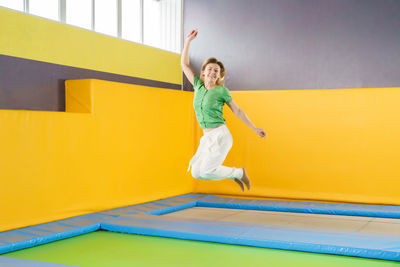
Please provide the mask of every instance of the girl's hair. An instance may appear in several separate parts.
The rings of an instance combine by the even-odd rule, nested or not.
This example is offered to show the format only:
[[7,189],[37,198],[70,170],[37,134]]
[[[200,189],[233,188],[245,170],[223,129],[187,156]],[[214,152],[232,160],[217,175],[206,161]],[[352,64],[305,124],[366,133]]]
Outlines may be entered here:
[[205,69],[208,64],[213,63],[218,64],[220,68],[220,78],[217,79],[216,84],[218,85],[222,85],[225,75],[225,68],[222,62],[218,61],[216,58],[212,57],[206,59],[202,65],[201,69],[201,73],[200,78],[204,83],[204,73]]

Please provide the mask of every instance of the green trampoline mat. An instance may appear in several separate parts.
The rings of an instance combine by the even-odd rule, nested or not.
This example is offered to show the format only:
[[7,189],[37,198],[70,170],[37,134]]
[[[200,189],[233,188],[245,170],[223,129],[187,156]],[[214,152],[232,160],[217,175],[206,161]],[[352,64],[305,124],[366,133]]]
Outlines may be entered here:
[[385,267],[400,267],[400,262],[388,261],[353,257],[269,249],[254,247],[232,245],[158,237],[145,236],[102,231],[97,231],[91,233],[5,254],[0,256],[41,261],[80,266],[106,267],[129,266],[223,266],[231,267],[238,266],[266,266],[273,267],[294,266],[299,267],[303,266],[312,267],[330,266],[335,267],[339,266],[344,267],[370,267],[374,266]]

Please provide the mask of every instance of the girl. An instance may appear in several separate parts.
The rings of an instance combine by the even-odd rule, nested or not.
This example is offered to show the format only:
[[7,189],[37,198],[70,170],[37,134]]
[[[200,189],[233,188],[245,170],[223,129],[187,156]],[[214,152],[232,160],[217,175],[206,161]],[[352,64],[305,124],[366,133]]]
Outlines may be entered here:
[[243,182],[249,190],[250,188],[250,181],[244,168],[234,168],[221,166],[232,146],[232,137],[225,123],[222,112],[225,102],[235,115],[245,123],[261,137],[264,138],[266,134],[262,128],[256,128],[241,108],[234,102],[228,89],[222,84],[225,74],[225,69],[223,64],[214,58],[207,59],[202,65],[200,77],[196,77],[190,65],[189,56],[189,50],[190,42],[197,37],[198,31],[194,29],[187,37],[184,46],[181,59],[181,64],[184,74],[194,87],[195,94],[194,99],[194,107],[197,120],[204,133],[200,140],[200,144],[196,153],[190,161],[188,172],[191,166],[191,172],[193,177],[197,179],[212,180],[230,179],[236,182],[240,187],[243,192],[244,190]]

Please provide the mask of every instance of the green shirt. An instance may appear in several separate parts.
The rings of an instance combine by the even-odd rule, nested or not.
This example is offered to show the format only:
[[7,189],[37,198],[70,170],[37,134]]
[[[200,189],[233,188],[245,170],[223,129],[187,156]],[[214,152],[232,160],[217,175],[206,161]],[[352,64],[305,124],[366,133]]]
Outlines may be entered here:
[[232,97],[229,91],[225,86],[221,85],[211,89],[207,90],[204,85],[204,82],[200,80],[197,76],[194,76],[194,99],[193,104],[195,111],[196,117],[202,129],[210,128],[214,128],[220,125],[225,123],[225,119],[223,117],[223,107],[225,103],[231,101]]

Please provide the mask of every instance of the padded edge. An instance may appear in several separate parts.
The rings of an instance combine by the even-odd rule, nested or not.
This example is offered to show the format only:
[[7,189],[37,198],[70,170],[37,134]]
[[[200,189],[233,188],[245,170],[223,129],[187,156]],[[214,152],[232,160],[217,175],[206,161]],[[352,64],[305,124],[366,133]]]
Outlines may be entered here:
[[146,203],[134,205],[103,211],[100,213],[103,214],[110,215],[114,217],[117,217],[121,215],[128,215],[145,213],[158,215],[167,213],[175,211],[186,208],[192,207],[196,204],[198,200],[203,198],[208,195],[200,194],[186,194],[184,195],[178,196]]
[[0,254],[6,253],[51,242],[87,233],[100,229],[100,222],[109,216],[99,214],[89,214],[66,219],[64,219],[59,221],[42,224],[4,232],[0,232]]
[[4,257],[0,257],[0,266],[3,267],[70,267],[73,265],[68,265],[52,263],[45,262],[39,261],[27,260]]
[[321,214],[338,215],[359,216],[389,218],[400,218],[400,206],[390,205],[380,205],[358,204],[325,203],[313,202],[285,201],[263,200],[241,199],[219,197],[210,195],[197,201],[197,206],[202,207],[228,208],[233,209],[259,210],[289,212],[308,213]]

